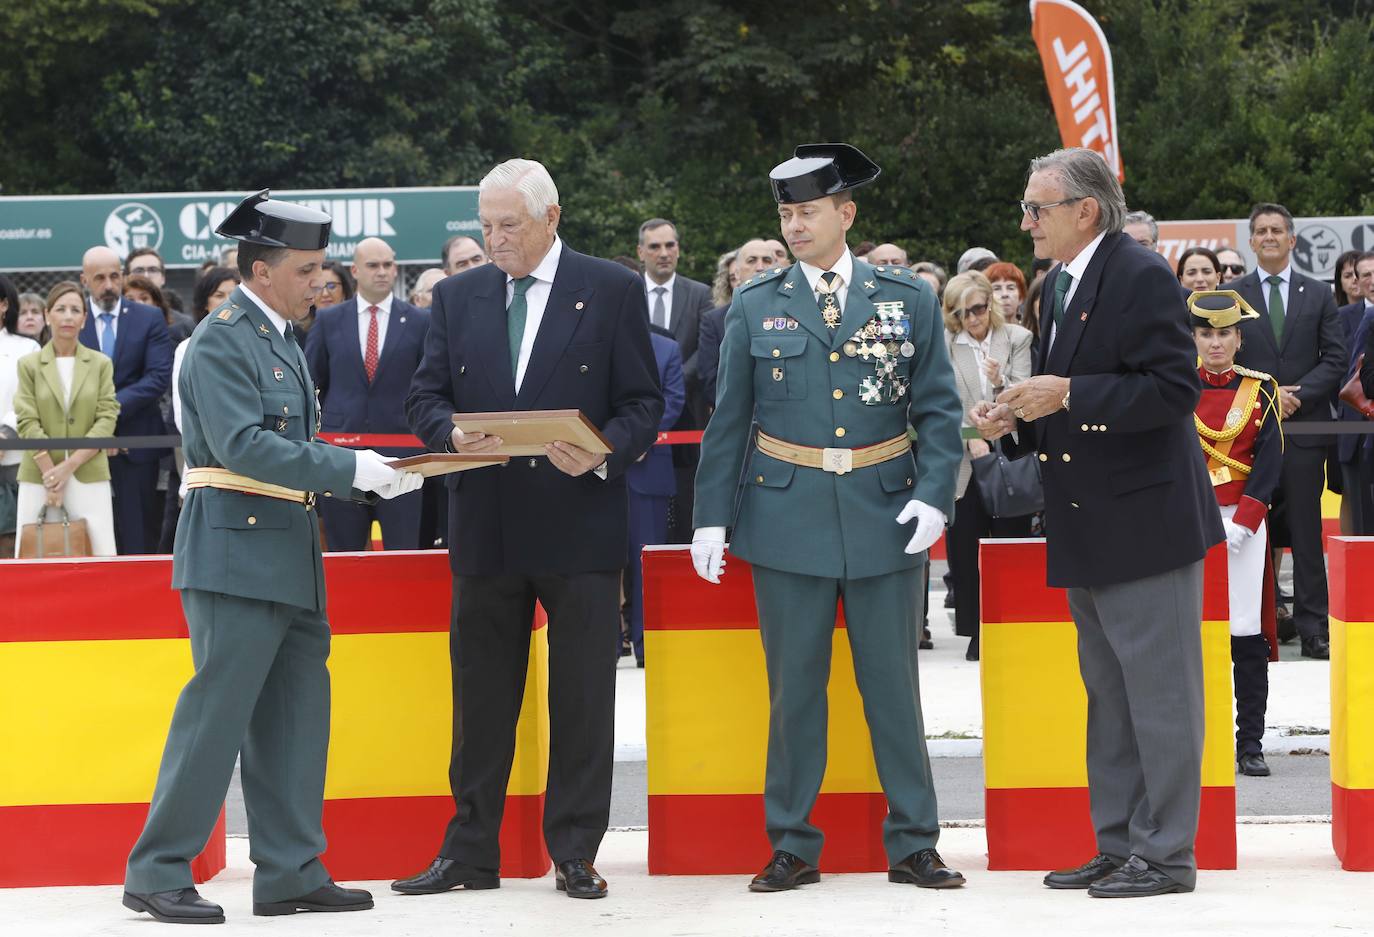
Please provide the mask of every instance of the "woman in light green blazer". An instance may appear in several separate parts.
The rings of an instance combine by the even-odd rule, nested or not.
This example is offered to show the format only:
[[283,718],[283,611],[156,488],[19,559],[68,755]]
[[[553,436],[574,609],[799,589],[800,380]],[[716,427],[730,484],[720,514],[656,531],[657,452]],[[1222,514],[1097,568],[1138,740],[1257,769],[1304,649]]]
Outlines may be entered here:
[[[53,338],[42,348],[18,361],[19,386],[13,402],[20,438],[108,437],[114,434],[119,405],[114,391],[112,359],[80,344],[79,336],[88,308],[80,285],[67,281],[55,285],[48,295],[45,316]],[[45,504],[66,509],[71,520],[85,519],[93,556],[116,555],[109,468],[104,450],[90,449],[25,451],[19,470],[18,528],[36,521]]]

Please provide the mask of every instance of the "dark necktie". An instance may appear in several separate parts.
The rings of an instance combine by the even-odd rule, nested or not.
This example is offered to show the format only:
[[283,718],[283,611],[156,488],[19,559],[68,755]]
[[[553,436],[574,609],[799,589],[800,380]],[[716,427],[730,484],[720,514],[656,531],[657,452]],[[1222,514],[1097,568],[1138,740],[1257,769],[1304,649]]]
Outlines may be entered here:
[[1281,291],[1282,277],[1278,275],[1272,275],[1265,278],[1270,285],[1268,301],[1268,312],[1276,341],[1281,340],[1285,317],[1285,309]]
[[513,280],[513,293],[511,302],[508,308],[508,336],[510,348],[510,359],[513,378],[518,378],[518,364],[528,310],[526,292],[535,281],[535,277],[527,276]]
[[819,293],[818,304],[824,323],[828,329],[833,330],[839,326],[841,318],[841,312],[836,293],[839,281],[839,275],[832,271],[821,274],[817,288]]
[[1057,328],[1061,327],[1065,311],[1065,298],[1074,278],[1062,269],[1056,279],[1051,310],[1054,323]]

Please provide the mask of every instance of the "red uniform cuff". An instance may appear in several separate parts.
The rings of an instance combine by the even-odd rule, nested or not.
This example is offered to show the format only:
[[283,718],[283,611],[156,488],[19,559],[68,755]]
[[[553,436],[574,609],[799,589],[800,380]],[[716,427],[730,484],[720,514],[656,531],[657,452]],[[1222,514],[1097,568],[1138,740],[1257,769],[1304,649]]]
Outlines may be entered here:
[[1248,496],[1242,496],[1237,506],[1236,512],[1232,519],[1234,523],[1240,524],[1253,532],[1257,531],[1259,526],[1265,519],[1267,515],[1267,506],[1262,502]]

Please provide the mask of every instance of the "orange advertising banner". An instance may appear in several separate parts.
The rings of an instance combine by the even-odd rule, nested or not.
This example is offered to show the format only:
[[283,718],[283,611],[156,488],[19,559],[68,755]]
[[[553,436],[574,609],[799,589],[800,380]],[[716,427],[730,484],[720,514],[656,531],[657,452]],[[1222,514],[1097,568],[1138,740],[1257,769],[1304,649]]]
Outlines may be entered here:
[[1030,0],[1033,37],[1040,55],[1063,143],[1069,147],[1085,147],[1099,152],[1120,180],[1124,179],[1117,129],[1112,61],[1109,47],[1097,21],[1081,7],[1070,0]]
[[1158,221],[1159,238],[1156,250],[1172,264],[1176,264],[1182,253],[1190,247],[1201,246],[1216,251],[1226,248],[1236,249],[1244,243],[1245,221],[1225,220],[1192,220],[1188,221]]

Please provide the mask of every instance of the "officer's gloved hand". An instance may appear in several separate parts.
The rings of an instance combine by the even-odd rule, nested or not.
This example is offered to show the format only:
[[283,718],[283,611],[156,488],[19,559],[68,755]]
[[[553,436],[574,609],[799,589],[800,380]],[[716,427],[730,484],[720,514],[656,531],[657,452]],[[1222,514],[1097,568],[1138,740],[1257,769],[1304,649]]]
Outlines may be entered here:
[[361,491],[376,492],[383,497],[395,497],[382,492],[398,482],[403,474],[416,474],[399,472],[388,464],[389,460],[371,449],[355,450],[355,472],[352,487]]
[[916,499],[911,499],[896,518],[898,524],[906,524],[914,518],[918,521],[916,528],[905,549],[906,554],[916,554],[928,550],[941,536],[947,521],[943,512]]
[[725,565],[724,554],[726,529],[722,527],[704,527],[695,530],[691,549],[691,555],[695,571],[701,578],[709,582],[718,584]]
[[386,486],[376,491],[381,499],[391,499],[418,490],[424,482],[424,476],[417,472],[409,471],[399,471],[395,480]]
[[1223,525],[1227,542],[1228,551],[1237,554],[1242,546],[1255,532],[1244,526],[1229,519],[1223,518]]

